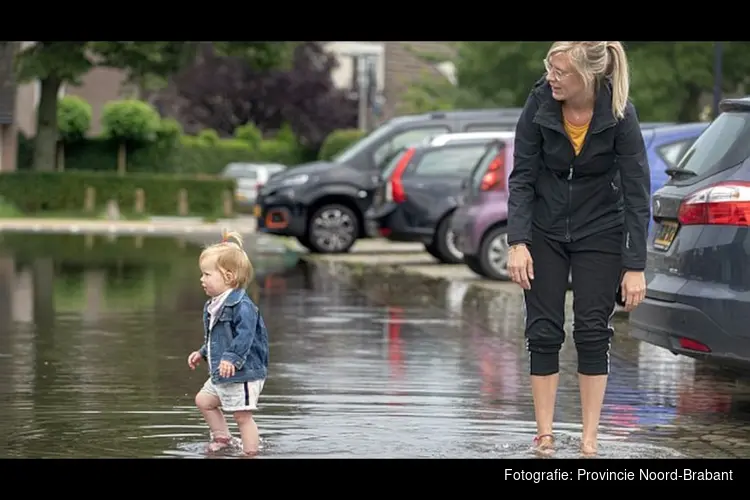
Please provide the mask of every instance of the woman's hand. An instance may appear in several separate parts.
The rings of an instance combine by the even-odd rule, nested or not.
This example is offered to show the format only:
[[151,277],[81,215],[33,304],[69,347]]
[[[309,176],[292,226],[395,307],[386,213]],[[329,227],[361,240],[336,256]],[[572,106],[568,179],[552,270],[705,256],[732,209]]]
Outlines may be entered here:
[[533,260],[525,244],[518,244],[512,246],[509,251],[508,271],[512,281],[518,284],[525,290],[531,289],[531,282],[534,278],[533,265]]
[[625,271],[621,284],[622,298],[624,302],[624,307],[627,312],[629,312],[636,308],[644,299],[646,291],[645,276],[644,272],[640,271]]

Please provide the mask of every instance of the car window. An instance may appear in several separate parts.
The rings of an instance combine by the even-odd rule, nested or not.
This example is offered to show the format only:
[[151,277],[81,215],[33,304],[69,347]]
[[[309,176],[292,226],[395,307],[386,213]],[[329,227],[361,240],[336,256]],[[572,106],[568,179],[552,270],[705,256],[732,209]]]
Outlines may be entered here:
[[386,158],[398,150],[418,143],[424,140],[425,138],[443,134],[451,131],[445,126],[431,126],[411,129],[396,135],[378,148],[373,155],[374,163],[377,165],[383,163]]
[[429,151],[424,154],[414,170],[414,175],[425,176],[453,176],[457,175],[464,176],[470,173],[480,158],[486,150],[486,145],[481,145],[454,147],[449,146]]
[[240,177],[248,179],[256,179],[258,174],[257,173],[257,168],[250,166],[234,166],[227,169],[226,175],[233,177]]
[[500,151],[498,145],[494,145],[487,149],[485,153],[480,159],[472,172],[471,184],[474,191],[478,190],[481,184],[483,177],[487,170],[490,164],[495,158]]
[[662,145],[657,150],[658,153],[670,168],[675,168],[685,152],[694,141],[692,138],[678,141]]
[[350,161],[373,144],[377,143],[389,135],[393,132],[393,124],[386,122],[364,137],[338,153],[332,156],[332,160],[337,163],[345,163]]
[[750,113],[744,112],[724,112],[718,116],[694,142],[679,162],[678,168],[693,172],[701,176],[707,176],[732,167],[742,162],[750,156]]

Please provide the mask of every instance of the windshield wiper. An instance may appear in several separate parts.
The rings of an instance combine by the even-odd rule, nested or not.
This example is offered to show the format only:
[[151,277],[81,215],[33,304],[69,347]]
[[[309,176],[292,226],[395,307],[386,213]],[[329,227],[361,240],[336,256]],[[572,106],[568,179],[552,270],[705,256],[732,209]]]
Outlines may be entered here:
[[676,175],[695,176],[698,174],[690,170],[686,170],[679,168],[667,168],[665,171],[666,174],[670,176]]

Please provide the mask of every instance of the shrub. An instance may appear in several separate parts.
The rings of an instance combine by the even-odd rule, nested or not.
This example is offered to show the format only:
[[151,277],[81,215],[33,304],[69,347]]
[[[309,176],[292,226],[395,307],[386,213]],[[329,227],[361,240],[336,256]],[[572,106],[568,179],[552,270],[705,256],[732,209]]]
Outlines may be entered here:
[[254,149],[258,149],[263,139],[262,133],[253,123],[248,123],[237,127],[234,131],[234,137],[245,142]]
[[129,100],[111,101],[104,105],[102,112],[102,119],[103,137],[119,143],[118,158],[118,172],[124,174],[127,163],[127,147],[136,147],[156,141],[161,127],[161,118],[155,108],[145,101]]
[[65,142],[74,142],[83,139],[90,128],[92,117],[92,106],[79,96],[66,96],[59,100],[57,115],[59,133],[61,140]]
[[[0,173],[0,197],[27,214],[43,212],[83,212],[86,206],[88,188],[94,188],[93,211],[102,211],[110,200],[116,200],[122,213],[133,213],[137,196],[136,191],[141,188],[145,196],[145,213],[151,215],[191,215],[207,217],[219,217],[233,214],[233,205],[229,214],[224,211],[225,198],[231,202],[236,183],[231,179],[152,174],[132,174],[121,176],[112,173],[76,171],[58,172],[18,171]],[[178,209],[181,190],[187,192],[188,214],[181,214]]]
[[334,156],[362,138],[364,134],[360,129],[344,129],[342,130],[337,130],[328,135],[321,147],[318,155],[320,160],[325,161],[330,161]]

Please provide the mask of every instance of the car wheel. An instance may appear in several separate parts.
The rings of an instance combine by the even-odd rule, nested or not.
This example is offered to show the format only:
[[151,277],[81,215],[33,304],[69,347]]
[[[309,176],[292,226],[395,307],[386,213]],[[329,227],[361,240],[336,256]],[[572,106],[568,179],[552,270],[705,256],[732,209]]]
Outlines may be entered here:
[[448,215],[440,222],[433,238],[431,246],[435,253],[433,254],[440,262],[448,264],[456,264],[463,263],[463,254],[457,249],[455,238],[455,233],[452,229],[451,224],[451,219],[452,215]]
[[321,253],[343,253],[348,252],[356,241],[359,231],[358,220],[354,212],[348,207],[336,204],[322,206],[313,214],[309,221],[307,236],[312,250]]
[[507,238],[507,231],[505,227],[497,227],[485,235],[480,248],[479,261],[482,275],[494,280],[507,281],[510,279],[507,268],[508,262],[508,252],[509,248]]
[[435,247],[433,243],[429,243],[424,245],[425,249],[425,251],[433,257],[439,260],[440,258]]
[[475,273],[481,276],[485,276],[482,268],[481,263],[479,258],[475,256],[464,255],[463,259],[468,268]]

